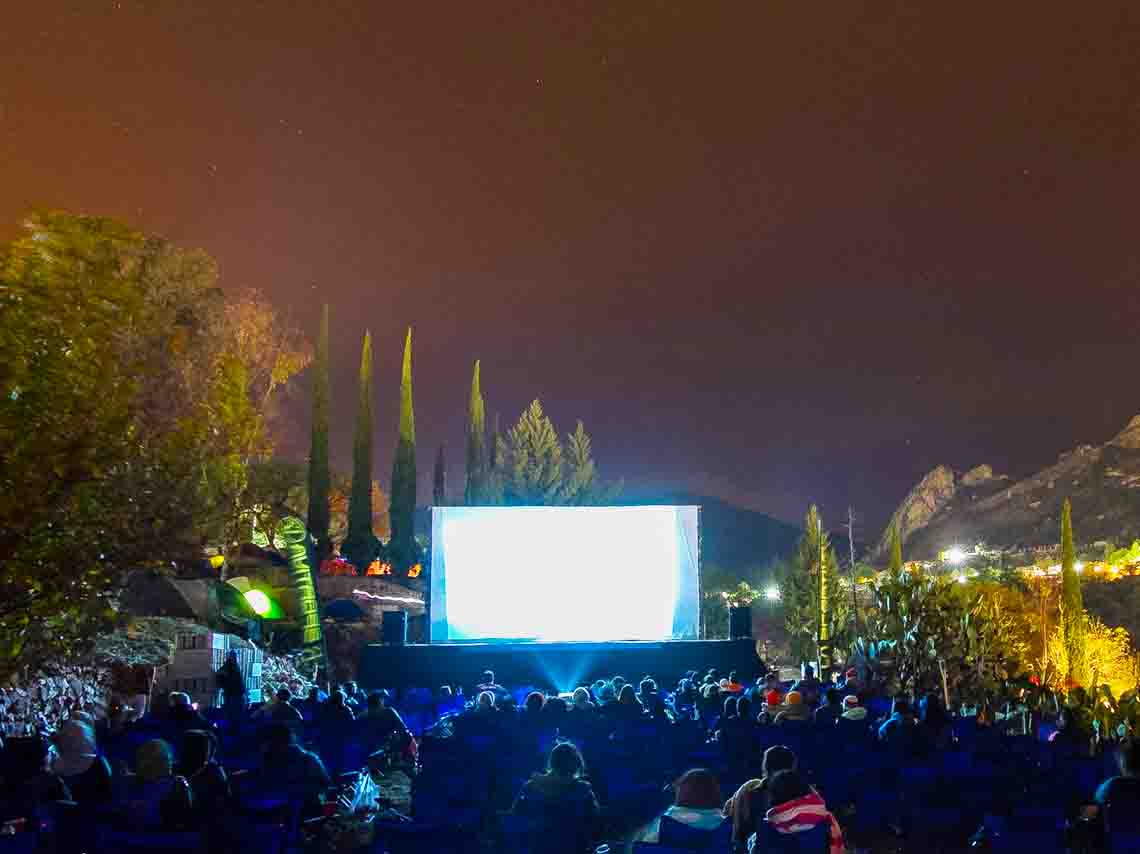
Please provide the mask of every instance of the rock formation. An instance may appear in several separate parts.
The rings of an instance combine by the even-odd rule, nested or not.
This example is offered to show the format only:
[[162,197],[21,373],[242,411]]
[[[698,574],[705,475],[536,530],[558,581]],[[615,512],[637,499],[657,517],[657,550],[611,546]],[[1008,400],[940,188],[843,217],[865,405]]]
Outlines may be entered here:
[[[944,465],[935,468],[914,487],[893,515],[891,524],[898,522],[906,558],[928,559],[954,544],[968,546],[981,542],[991,547],[1016,548],[1057,544],[1060,508],[1065,496],[1072,500],[1074,532],[1079,543],[1109,541],[1122,544],[1140,536],[1140,416],[1134,417],[1120,433],[1104,445],[1081,445],[1060,455],[1054,464],[1018,482],[994,473],[989,465],[978,465],[960,476]],[[876,561],[884,561],[889,541],[889,526],[872,555]]]

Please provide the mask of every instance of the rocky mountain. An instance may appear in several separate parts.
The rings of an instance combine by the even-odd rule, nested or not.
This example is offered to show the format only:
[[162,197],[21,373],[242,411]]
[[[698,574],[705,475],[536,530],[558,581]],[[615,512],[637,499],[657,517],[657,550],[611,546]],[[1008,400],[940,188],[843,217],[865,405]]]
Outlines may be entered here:
[[[1103,540],[1122,544],[1140,536],[1140,414],[1116,436],[1102,446],[1083,445],[1062,454],[1054,464],[1020,481],[994,472],[990,465],[980,465],[961,474],[944,465],[929,472],[910,492],[892,516],[891,524],[898,524],[907,559],[929,559],[954,544],[969,546],[982,541],[990,548],[1016,549],[1057,544],[1061,506],[1066,496],[1072,501],[1074,533],[1078,543],[1087,544]],[[889,547],[889,526],[872,553],[877,560],[884,560]]]

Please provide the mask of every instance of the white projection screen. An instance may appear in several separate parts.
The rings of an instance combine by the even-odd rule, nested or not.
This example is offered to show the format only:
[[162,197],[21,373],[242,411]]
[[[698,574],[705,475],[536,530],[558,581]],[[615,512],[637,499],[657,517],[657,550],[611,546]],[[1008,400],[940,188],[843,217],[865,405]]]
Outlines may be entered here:
[[632,506],[624,507],[432,507],[431,618],[431,643],[484,640],[577,641],[696,639],[698,630],[699,600],[699,508],[695,506]]

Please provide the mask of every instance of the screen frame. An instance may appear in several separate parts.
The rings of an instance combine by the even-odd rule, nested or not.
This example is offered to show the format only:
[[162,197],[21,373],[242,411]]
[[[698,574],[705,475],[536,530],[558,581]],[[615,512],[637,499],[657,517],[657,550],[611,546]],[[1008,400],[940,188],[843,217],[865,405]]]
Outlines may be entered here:
[[678,511],[677,519],[679,526],[684,526],[683,513],[691,514],[695,545],[691,560],[695,574],[694,583],[696,600],[691,634],[650,639],[612,639],[613,641],[655,643],[703,639],[705,634],[703,616],[702,549],[703,530],[700,505],[648,504],[650,505],[548,506],[524,505],[515,506],[505,505],[431,505],[431,561],[426,598],[430,608],[427,629],[427,639],[430,644],[474,644],[581,643],[597,645],[599,641],[595,639],[567,640],[550,640],[538,638],[481,636],[477,637],[450,637],[446,604],[447,582],[446,567],[442,559],[444,549],[442,528],[446,511],[488,509],[500,510],[519,509],[572,509],[576,510],[605,509],[630,510],[644,508],[668,509]]

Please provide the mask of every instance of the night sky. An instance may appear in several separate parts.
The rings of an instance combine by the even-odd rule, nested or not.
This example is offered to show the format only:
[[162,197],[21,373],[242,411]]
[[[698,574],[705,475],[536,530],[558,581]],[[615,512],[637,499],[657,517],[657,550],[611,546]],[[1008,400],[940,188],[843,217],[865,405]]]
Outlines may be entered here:
[[[631,494],[671,488],[711,494],[794,521],[815,500],[833,526],[853,503],[872,537],[909,487],[937,462],[1027,474],[1077,443],[1105,441],[1140,409],[1136,369],[1140,274],[1140,7],[1132,0],[1089,3],[897,2],[453,2],[447,3],[44,0],[5,3],[0,28],[0,238],[8,239],[33,205],[115,216],[217,257],[226,288],[259,286],[313,334],[320,302],[330,302],[334,328],[334,462],[348,468],[360,334],[369,326],[376,342],[377,473],[386,484],[394,445],[401,330],[413,325],[421,497],[430,496],[430,465],[439,442],[447,441],[452,489],[461,490],[463,423],[472,359],[481,357],[488,410],[509,419],[539,395],[564,433],[583,417],[605,475],[625,478]],[[300,460],[308,444],[308,377],[293,400],[283,450]]]

